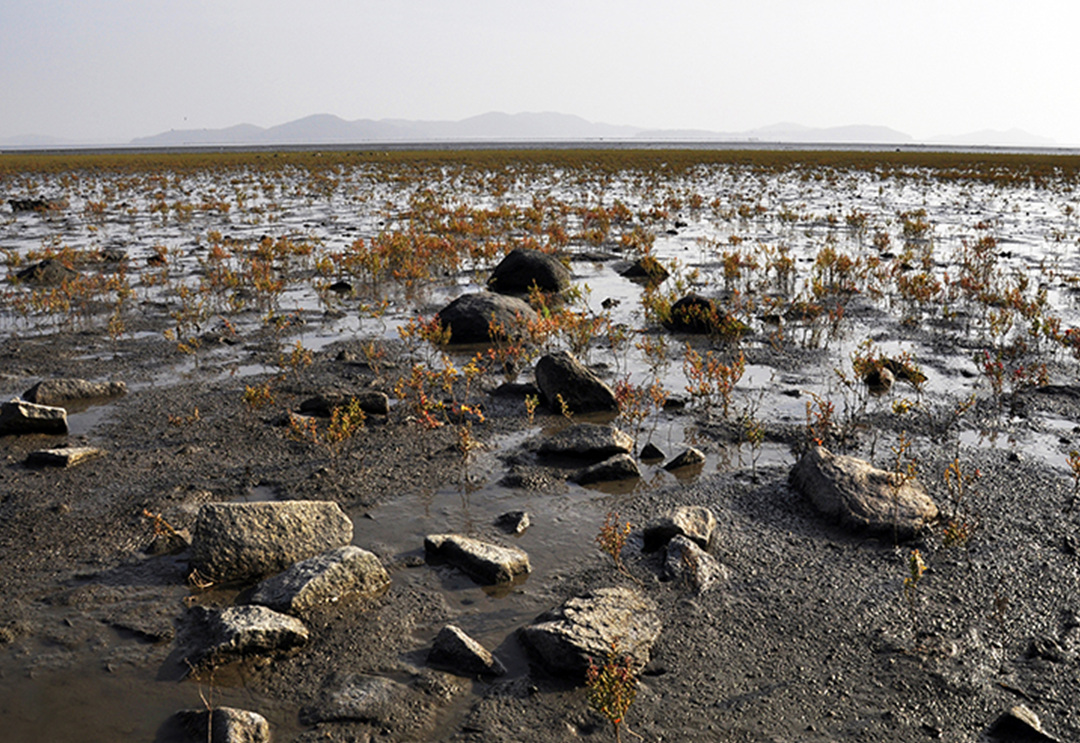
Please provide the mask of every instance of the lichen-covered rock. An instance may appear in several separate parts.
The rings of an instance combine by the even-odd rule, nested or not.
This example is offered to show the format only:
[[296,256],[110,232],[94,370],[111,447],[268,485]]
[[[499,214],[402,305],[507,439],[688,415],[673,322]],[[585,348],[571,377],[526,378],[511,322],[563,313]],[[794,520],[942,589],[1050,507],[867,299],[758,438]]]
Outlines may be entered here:
[[938,516],[938,509],[921,483],[916,478],[905,478],[895,473],[877,468],[865,461],[850,456],[836,455],[819,446],[809,448],[791,472],[790,481],[823,514],[837,518],[844,525],[873,532],[893,534],[901,538],[910,538]]
[[298,562],[283,572],[261,582],[250,598],[249,603],[264,605],[277,611],[296,614],[305,611],[317,605],[336,602],[347,595],[369,598],[379,595],[390,583],[390,578],[380,560],[372,553],[350,544]]
[[219,582],[245,581],[280,572],[296,562],[351,543],[353,524],[336,503],[325,501],[274,501],[247,503],[212,503],[201,506],[196,518],[191,553],[191,564],[204,578]]
[[656,605],[637,590],[623,587],[597,589],[569,599],[559,606],[541,615],[531,624],[520,629],[521,640],[550,672],[565,674],[582,681],[590,660],[602,662],[614,649],[619,654],[629,657],[633,669],[638,672],[647,664],[651,650],[661,631],[661,623],[656,612]]

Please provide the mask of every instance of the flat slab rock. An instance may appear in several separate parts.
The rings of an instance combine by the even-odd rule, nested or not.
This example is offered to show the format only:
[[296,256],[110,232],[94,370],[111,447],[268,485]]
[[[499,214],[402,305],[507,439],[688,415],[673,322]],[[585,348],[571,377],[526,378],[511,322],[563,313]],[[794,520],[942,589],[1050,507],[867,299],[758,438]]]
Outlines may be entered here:
[[64,468],[74,466],[84,462],[105,455],[103,450],[91,447],[60,447],[51,449],[37,450],[29,453],[26,461],[28,465],[43,467],[47,466]]
[[45,434],[50,435],[66,435],[68,431],[67,414],[64,408],[36,404],[16,398],[0,404],[0,436],[7,435]]
[[306,643],[309,637],[308,629],[300,620],[262,606],[236,606],[220,610],[192,607],[188,615],[186,660],[197,669],[254,655],[268,654],[290,650]]
[[833,454],[822,447],[812,447],[802,457],[790,473],[791,485],[809,499],[822,514],[838,518],[841,524],[857,529],[880,533],[896,534],[899,538],[910,538],[938,516],[938,508],[917,478],[900,481],[895,473],[877,468],[865,461],[852,457]]
[[259,578],[283,571],[294,563],[350,543],[353,535],[353,524],[336,503],[327,501],[277,501],[248,503],[215,503],[203,505],[197,514],[192,543],[191,564],[205,578],[220,582],[244,581]]
[[543,440],[538,449],[538,453],[545,456],[560,456],[599,461],[618,454],[629,454],[633,452],[634,441],[631,436],[618,429],[611,426],[589,423],[576,423]]
[[347,595],[367,598],[378,596],[390,583],[390,577],[375,554],[349,544],[296,563],[285,571],[261,582],[250,598],[249,603],[263,605],[275,610],[293,614],[305,611],[317,605],[336,602]]
[[93,382],[76,378],[61,378],[40,381],[23,394],[23,399],[40,405],[62,406],[70,402],[114,397],[126,394],[128,388],[124,382]]
[[451,534],[436,534],[425,537],[425,551],[429,559],[443,560],[458,567],[482,584],[489,585],[512,582],[515,578],[530,573],[531,567],[527,553],[517,548],[500,546],[461,535]]
[[271,743],[271,731],[269,723],[263,716],[255,712],[228,707],[217,707],[210,711],[203,709],[186,709],[174,713],[158,731],[154,743],[207,743],[208,739],[212,743]]
[[657,614],[655,603],[637,590],[624,587],[600,588],[571,598],[559,606],[541,615],[531,624],[520,629],[520,638],[542,665],[552,672],[583,679],[590,660],[603,661],[615,646],[617,652],[628,656],[635,671],[640,671],[648,662],[652,646],[659,636],[662,626]]

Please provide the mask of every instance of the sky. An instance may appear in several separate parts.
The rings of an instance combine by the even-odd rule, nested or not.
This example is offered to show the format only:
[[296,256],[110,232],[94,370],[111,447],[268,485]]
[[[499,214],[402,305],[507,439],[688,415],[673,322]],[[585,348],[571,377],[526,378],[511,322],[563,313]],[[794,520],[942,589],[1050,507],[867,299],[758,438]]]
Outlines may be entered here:
[[888,126],[922,140],[935,136],[1017,128],[1052,139],[1059,145],[1080,145],[1080,97],[1075,90],[1080,70],[1080,4],[1039,0],[635,0],[1,0],[0,17],[0,139],[30,134],[90,142],[123,142],[173,129],[221,128],[242,123],[268,127],[320,112],[355,119],[457,120],[493,111],[509,113],[554,111],[608,124],[737,132],[787,121],[817,128],[858,124]]

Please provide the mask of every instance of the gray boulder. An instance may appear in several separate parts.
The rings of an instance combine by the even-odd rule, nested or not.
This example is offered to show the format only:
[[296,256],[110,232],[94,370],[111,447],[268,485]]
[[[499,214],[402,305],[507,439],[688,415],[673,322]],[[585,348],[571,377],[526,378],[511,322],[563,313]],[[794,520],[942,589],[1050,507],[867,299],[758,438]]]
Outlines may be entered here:
[[844,525],[877,533],[895,534],[901,538],[910,538],[938,516],[938,509],[918,479],[902,480],[896,473],[876,468],[866,461],[852,457],[833,454],[822,447],[810,447],[792,470],[790,478],[792,486],[810,500],[823,514],[837,518]]
[[583,679],[590,660],[601,662],[615,649],[618,654],[629,656],[633,670],[639,671],[647,664],[652,647],[662,630],[655,603],[635,589],[623,587],[597,589],[569,599],[559,606],[541,615],[531,624],[520,629],[520,638],[542,665],[552,672]]
[[506,670],[502,663],[485,648],[459,628],[453,625],[447,625],[437,634],[428,657],[428,664],[460,675],[474,676],[481,675],[491,675],[500,676],[505,674]]
[[619,408],[615,395],[611,388],[577,360],[572,354],[565,350],[554,354],[545,355],[537,363],[535,369],[536,384],[546,405],[556,412],[561,412],[559,398],[572,413],[606,412],[617,413]]
[[559,432],[543,440],[538,449],[538,453],[545,456],[568,457],[598,461],[615,455],[632,453],[634,445],[633,437],[611,426],[589,423],[579,423],[571,425]]
[[[437,317],[442,327],[450,329],[450,344],[469,344],[486,343],[503,338],[519,336],[526,322],[537,319],[537,314],[526,302],[518,298],[487,292],[462,295],[438,312]],[[491,334],[493,326],[501,329]]]
[[714,556],[703,550],[693,541],[682,535],[677,535],[668,542],[665,558],[664,573],[667,579],[681,582],[694,592],[703,593],[711,590],[728,577],[727,570]]
[[75,378],[60,378],[40,381],[23,394],[23,399],[41,405],[62,406],[71,402],[114,397],[126,394],[127,388],[125,382],[103,382],[97,383]]
[[297,619],[262,606],[238,606],[215,610],[197,606],[189,610],[189,623],[186,634],[187,642],[186,660],[197,670],[255,655],[271,654],[296,648],[307,642],[309,634],[304,624]]
[[546,292],[560,292],[569,287],[571,282],[571,273],[556,256],[533,249],[516,248],[504,257],[502,261],[494,268],[487,285],[492,291],[514,294],[529,292],[533,285]]
[[215,503],[203,505],[197,513],[191,551],[191,564],[204,578],[218,582],[245,581],[280,572],[296,562],[351,543],[353,524],[336,503],[324,501],[271,501],[247,503]]
[[611,482],[636,478],[641,476],[640,470],[635,460],[628,454],[623,453],[611,457],[601,462],[591,465],[572,474],[570,480],[578,484],[584,485],[602,482]]
[[271,733],[268,721],[261,715],[254,712],[228,707],[216,707],[211,711],[204,709],[190,709],[177,711],[159,730],[155,739],[156,743],[270,743]]
[[424,545],[426,554],[429,560],[443,560],[461,569],[482,584],[489,585],[511,582],[519,576],[528,574],[531,570],[528,555],[520,549],[495,545],[465,536],[453,534],[436,534],[426,536]]
[[368,599],[379,594],[390,584],[390,578],[379,560],[374,554],[349,544],[296,563],[285,571],[261,582],[250,598],[248,603],[264,605],[275,610],[292,614],[300,613],[320,604],[336,602],[348,594]]
[[11,435],[43,434],[52,435],[64,435],[68,434],[67,414],[65,409],[31,403],[16,398],[0,405],[0,436]]
[[673,509],[647,525],[643,532],[644,550],[651,552],[662,547],[675,537],[681,535],[690,539],[705,551],[711,548],[717,523],[715,516],[710,509],[699,506],[681,506]]

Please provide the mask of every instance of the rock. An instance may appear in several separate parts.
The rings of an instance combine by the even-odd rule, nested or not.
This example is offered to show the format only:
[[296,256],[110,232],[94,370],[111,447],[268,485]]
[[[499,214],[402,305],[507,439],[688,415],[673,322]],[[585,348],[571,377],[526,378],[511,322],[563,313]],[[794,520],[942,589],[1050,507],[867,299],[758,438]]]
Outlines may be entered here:
[[512,582],[518,576],[528,574],[531,570],[528,555],[520,549],[495,545],[461,535],[451,534],[436,534],[425,537],[425,551],[428,558],[444,560],[456,566],[484,585]]
[[74,466],[81,463],[105,455],[103,450],[91,447],[62,447],[50,449],[37,450],[30,453],[27,457],[26,463],[30,466],[51,467],[60,467],[64,468]]
[[658,285],[668,278],[669,272],[659,261],[650,255],[646,255],[636,261],[628,268],[621,273],[623,277],[653,285]]
[[503,514],[496,518],[495,525],[502,529],[506,532],[512,534],[519,535],[529,528],[531,522],[529,514],[524,511],[512,511]]
[[711,332],[718,324],[719,312],[714,301],[695,294],[690,294],[676,301],[672,306],[669,321],[664,324],[670,330],[680,332],[702,334]]
[[633,451],[634,441],[632,437],[616,428],[604,425],[588,423],[578,423],[568,427],[541,442],[537,453],[546,456],[572,457],[597,461],[619,454],[628,454]]
[[639,672],[648,662],[651,649],[661,630],[655,604],[637,590],[623,587],[597,589],[569,599],[559,606],[541,615],[531,624],[520,629],[521,640],[549,671],[583,680],[590,658],[597,661],[605,659],[614,647],[617,653],[627,655],[635,672]]
[[822,447],[811,447],[792,470],[790,480],[793,486],[813,503],[825,515],[837,517],[843,525],[879,533],[893,533],[902,538],[912,538],[925,524],[937,518],[938,509],[917,478],[902,482],[895,473],[873,467],[870,463],[851,457],[833,454]]
[[445,625],[435,638],[432,649],[428,657],[428,664],[457,674],[471,676],[482,675],[504,675],[506,670],[502,663],[485,648],[459,628],[453,625]]
[[296,563],[284,572],[262,581],[249,599],[249,603],[263,605],[278,611],[294,614],[302,612],[320,604],[336,602],[349,593],[366,599],[376,596],[390,584],[390,578],[379,560],[374,554],[349,544]]
[[254,712],[228,707],[218,707],[210,711],[203,709],[181,710],[173,714],[158,731],[154,743],[270,743],[271,735],[269,723],[263,716]]
[[703,465],[706,460],[705,454],[699,450],[693,447],[689,447],[662,467],[667,471],[671,471],[686,467]]
[[646,526],[643,533],[644,550],[650,552],[661,548],[673,538],[680,535],[689,538],[705,551],[712,547],[714,533],[717,523],[715,516],[710,509],[699,506],[679,506]]
[[1045,732],[1037,715],[1024,705],[1017,705],[1001,715],[990,728],[987,732],[991,739],[1011,743],[1057,743],[1057,739]]
[[238,606],[217,610],[196,606],[189,610],[189,624],[186,635],[188,640],[186,660],[197,670],[255,655],[260,655],[286,651],[302,645],[308,640],[309,634],[305,625],[296,618],[276,612],[264,606]]
[[195,523],[191,559],[192,566],[205,578],[216,582],[243,581],[279,572],[298,561],[350,543],[353,531],[352,523],[336,503],[325,501],[266,501],[249,503],[211,503],[200,507]]
[[356,674],[345,677],[332,688],[325,690],[319,702],[300,711],[300,722],[305,725],[313,725],[324,722],[352,720],[388,725],[393,724],[400,713],[404,702],[410,694],[409,688],[403,684],[384,677]]
[[493,291],[505,294],[521,294],[528,293],[533,285],[546,292],[561,292],[571,285],[571,273],[554,255],[537,250],[524,248],[516,248],[506,255],[493,271],[488,282],[488,288]]
[[556,412],[562,412],[559,397],[571,413],[603,412],[618,413],[618,403],[611,388],[577,360],[572,354],[565,350],[544,356],[537,363],[535,369],[536,384],[546,405]]
[[580,470],[571,475],[570,480],[581,485],[591,484],[601,482],[610,482],[641,477],[640,470],[635,460],[628,454],[623,453],[613,456],[603,461]]
[[450,344],[488,343],[494,340],[519,336],[525,323],[536,320],[538,316],[528,303],[518,298],[487,292],[462,295],[437,313],[437,317],[442,327],[450,329]]
[[16,273],[16,278],[20,281],[41,286],[59,285],[66,281],[71,281],[80,276],[79,272],[65,265],[58,260],[49,258],[39,262]]
[[107,382],[97,383],[75,378],[41,380],[22,395],[23,399],[40,405],[62,406],[68,403],[82,400],[108,398],[126,394],[127,388],[125,382]]
[[884,395],[891,389],[895,381],[895,376],[887,367],[881,367],[883,368],[873,369],[864,376],[863,381],[867,386],[870,393],[876,395]]
[[662,461],[665,457],[665,453],[654,444],[650,442],[643,447],[639,456],[642,461],[647,462],[655,462]]
[[357,401],[361,410],[366,414],[384,416],[389,414],[390,407],[388,395],[382,392],[370,391],[353,395],[341,392],[326,392],[303,401],[298,408],[300,412],[307,415],[330,418],[335,408],[347,409],[353,400]]
[[44,211],[48,210],[53,206],[55,202],[42,198],[32,198],[22,199],[8,199],[8,202],[13,212]]
[[678,534],[668,542],[664,566],[665,577],[671,580],[680,581],[697,593],[704,593],[728,578],[727,570],[715,557],[703,550],[693,540]]
[[43,434],[54,435],[64,435],[68,434],[67,414],[65,409],[26,402],[16,398],[0,405],[0,436],[9,435]]
[[350,294],[353,290],[353,285],[347,281],[341,280],[327,286],[327,290],[339,294]]

